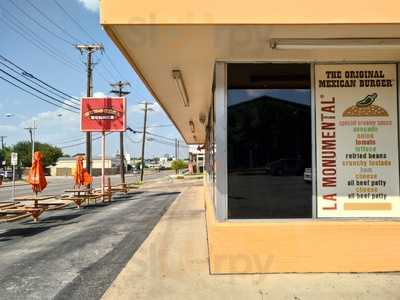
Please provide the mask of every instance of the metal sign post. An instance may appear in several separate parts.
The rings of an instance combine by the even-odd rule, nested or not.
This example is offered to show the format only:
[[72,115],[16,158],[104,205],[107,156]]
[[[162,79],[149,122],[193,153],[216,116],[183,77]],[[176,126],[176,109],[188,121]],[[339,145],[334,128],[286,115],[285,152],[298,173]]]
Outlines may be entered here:
[[11,161],[13,177],[12,192],[12,199],[14,202],[15,196],[15,167],[18,163],[18,153],[12,152],[11,155]]
[[105,133],[103,130],[102,135],[102,171],[101,186],[102,190],[103,200],[104,202],[105,184],[105,150],[106,144],[105,137]]

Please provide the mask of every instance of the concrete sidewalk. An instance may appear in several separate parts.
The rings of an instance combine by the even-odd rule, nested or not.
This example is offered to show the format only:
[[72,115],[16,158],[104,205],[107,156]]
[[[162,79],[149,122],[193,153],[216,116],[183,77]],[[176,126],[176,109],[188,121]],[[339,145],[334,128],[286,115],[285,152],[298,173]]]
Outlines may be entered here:
[[209,271],[205,215],[202,186],[191,186],[186,189],[173,204],[103,296],[103,299],[210,299],[319,299],[400,299],[400,274],[396,273],[364,274],[266,274],[244,275],[210,275]]

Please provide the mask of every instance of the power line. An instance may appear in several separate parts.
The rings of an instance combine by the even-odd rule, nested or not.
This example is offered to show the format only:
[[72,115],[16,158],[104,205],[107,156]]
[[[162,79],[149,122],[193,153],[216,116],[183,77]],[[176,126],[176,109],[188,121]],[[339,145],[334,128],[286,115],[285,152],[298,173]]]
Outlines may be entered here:
[[55,22],[49,17],[41,10],[31,2],[32,1],[27,0],[27,3],[32,7],[49,22],[59,29],[61,31],[67,35],[76,43],[80,43],[80,40],[75,37],[72,35],[62,27]]
[[[156,137],[164,139],[173,142],[171,141],[175,142],[177,140],[173,138],[169,138],[156,134],[152,133],[147,130],[146,129],[146,134],[156,136]],[[135,134],[136,133],[143,133],[143,131],[135,130],[134,130],[130,127],[126,128],[133,133]],[[184,142],[183,140],[179,140],[180,142]],[[148,126],[147,128],[149,128]]]
[[18,85],[12,82],[5,78],[0,75],[0,79],[1,79],[16,87],[33,96],[39,99],[52,105],[63,109],[74,113],[79,113],[71,110],[61,106],[61,105],[56,104],[41,97],[33,93]]
[[[59,38],[60,40],[60,37],[55,33],[51,31],[47,28],[38,22],[33,18],[14,3],[12,3],[13,5],[36,24],[51,34]],[[67,16],[77,24],[80,28],[82,30],[88,34],[86,30],[76,21],[75,20],[63,7],[61,7],[61,8]],[[97,70],[96,71],[105,82],[109,84],[110,82],[104,75],[104,74]],[[50,20],[46,15],[35,6],[32,3],[28,2],[28,3],[44,16],[45,16],[46,19]],[[74,43],[66,40],[61,37],[61,39],[65,42],[70,45],[74,45]],[[68,59],[64,58],[64,60],[65,60],[72,64],[76,65],[76,64],[69,61]],[[103,65],[107,72],[111,74],[111,72]],[[77,40],[75,37],[72,37],[74,41]],[[58,6],[61,6],[60,4],[55,2]],[[57,24],[52,21],[51,22],[53,24]],[[62,28],[61,27],[57,25],[58,28]],[[76,66],[80,67],[79,65]]]
[[80,137],[78,138],[74,138],[62,141],[63,142],[55,142],[54,144],[60,145],[67,144],[78,141],[82,141],[86,138],[84,137]]
[[[91,42],[97,43],[96,39],[82,26],[81,26],[79,22],[75,20],[75,19],[60,3],[56,0],[54,0],[54,2],[59,8],[75,25],[83,32],[93,41]],[[107,79],[106,78],[103,73],[102,74],[99,70],[95,70],[106,83],[111,84],[111,82]]]
[[[68,56],[63,53],[58,49],[54,47],[50,44],[45,41],[42,37],[35,32],[29,27],[20,21],[19,18],[14,15],[9,11],[8,13],[14,19],[7,18],[9,22],[11,22],[13,25],[18,27],[22,32],[26,32],[30,34],[33,39],[43,47],[47,49],[57,56],[58,56],[65,61],[63,62],[69,63],[69,64],[79,68],[82,67],[72,62],[68,57]],[[9,17],[8,15],[4,15],[4,16]]]
[[[62,149],[63,149],[75,147],[79,146],[84,145],[87,143],[85,142],[80,142],[82,143],[78,143],[70,145],[62,146],[57,146]],[[96,141],[102,138],[101,134],[100,136],[97,137],[92,139],[92,141]],[[108,132],[107,134],[106,132],[106,136],[110,134],[112,134],[112,132]]]
[[[153,138],[152,137],[150,141],[154,141],[160,144],[166,145],[173,146],[175,147],[176,145],[174,143],[161,140]],[[178,147],[183,149],[187,149],[190,148],[186,145],[182,145],[180,143]]]
[[[176,139],[169,138],[159,135],[149,132],[146,132],[150,135],[152,135],[157,137],[163,139],[171,141],[174,141],[174,143]],[[185,141],[179,140],[177,141],[183,142]]]
[[68,98],[64,96],[59,95],[51,89],[46,87],[44,87],[39,83],[35,81],[28,77],[26,77],[22,74],[21,74],[17,71],[2,62],[0,62],[0,64],[4,66],[13,72],[26,79],[30,82],[43,89],[58,97],[60,97],[65,100],[67,100],[73,102],[73,99]]
[[[97,41],[78,21],[57,1],[57,0],[54,0],[54,2],[60,9],[82,32],[86,34],[86,35],[92,42],[96,43]],[[105,56],[112,68],[115,70],[116,74],[120,76],[120,78],[124,78],[120,72],[106,52],[105,51]],[[111,74],[110,70],[104,65],[102,65],[105,70],[113,77]]]
[[62,101],[39,90],[26,83],[7,72],[0,68],[0,72],[1,72],[7,75],[15,80],[16,80],[24,85],[41,94],[46,96],[47,97],[52,99],[57,102],[61,103],[63,105],[70,107],[79,111],[79,108],[76,107]]
[[68,94],[62,91],[47,83],[35,76],[31,73],[27,71],[13,62],[2,55],[0,53],[0,59],[7,62],[22,72],[22,75],[28,78],[32,78],[43,84],[48,87],[71,99],[76,100],[80,105],[80,99],[79,99]]
[[58,39],[70,45],[74,44],[73,43],[60,36],[47,28],[48,27],[43,26],[42,24],[32,17],[16,4],[15,1],[8,1],[16,8],[25,16],[33,22],[38,26],[44,30]]
[[105,52],[105,56],[109,63],[116,72],[120,77],[120,78],[124,79],[124,76],[122,74],[112,61],[110,57],[108,55],[106,51]]
[[128,140],[132,143],[138,144],[142,142],[141,140],[137,141],[135,141],[129,136],[127,136]]
[[56,143],[57,145],[61,145],[70,143],[78,141],[82,141],[86,138],[84,137],[79,137],[81,138],[76,138],[68,140],[61,142]]
[[165,124],[163,125],[154,125],[146,127],[148,128],[159,128],[167,127],[171,127],[175,126],[172,124]]
[[76,21],[75,18],[73,18],[71,14],[69,14],[67,10],[56,0],[54,0],[54,3],[58,6],[60,10],[62,10],[67,17],[77,26],[91,39],[92,39],[92,42],[96,42],[96,39],[93,38],[85,29],[85,28],[80,25],[79,22]]
[[[175,125],[171,124],[166,124],[162,125],[153,125],[147,126],[147,129],[154,128],[161,128],[168,127],[172,127]],[[140,129],[143,127],[131,127],[129,128],[136,129]]]
[[[24,29],[21,29],[19,26],[8,19],[9,23],[8,23],[3,19],[0,18],[0,22],[1,21],[8,27],[13,31],[22,37],[36,47],[59,62],[69,67],[73,70],[81,74],[81,70],[74,65],[64,59],[57,54],[58,53],[54,54],[53,50],[47,47],[40,41],[33,38],[28,35],[28,36],[24,33]],[[7,15],[3,15],[3,17],[5,16]]]

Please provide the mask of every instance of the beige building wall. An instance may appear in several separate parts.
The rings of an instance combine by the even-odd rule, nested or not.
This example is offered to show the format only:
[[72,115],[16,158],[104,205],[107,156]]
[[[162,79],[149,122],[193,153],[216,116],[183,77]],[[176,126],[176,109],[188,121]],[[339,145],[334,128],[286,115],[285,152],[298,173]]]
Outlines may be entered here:
[[358,0],[338,0],[329,2],[317,0],[285,0],[277,1],[251,0],[243,2],[234,2],[230,0],[205,0],[201,1],[191,0],[184,1],[180,0],[172,0],[168,1],[162,0],[136,1],[126,0],[101,0],[101,24],[334,24],[362,23],[366,24],[377,23],[400,23],[399,11],[400,7],[399,1],[393,0],[372,1]]
[[[214,62],[365,62],[400,61],[400,50],[386,48],[275,50],[269,47],[270,38],[398,38],[400,30],[400,2],[396,0],[371,1],[367,0],[338,0],[334,1],[302,0],[286,0],[276,1],[254,0],[239,2],[228,0],[206,0],[202,1],[160,0],[139,1],[123,0],[101,0],[101,21],[106,31],[176,126],[187,143],[197,144],[205,142],[205,125],[199,122],[199,114],[208,114],[213,98]],[[339,220],[264,221],[248,220],[220,222],[216,220],[210,191],[205,191],[206,200],[210,267],[211,273],[316,272],[357,272],[400,271],[400,222],[393,221]],[[179,97],[171,73],[175,68],[182,71],[191,107],[184,107]],[[188,124],[191,119],[195,125],[195,135]],[[217,169],[217,178],[222,175]]]

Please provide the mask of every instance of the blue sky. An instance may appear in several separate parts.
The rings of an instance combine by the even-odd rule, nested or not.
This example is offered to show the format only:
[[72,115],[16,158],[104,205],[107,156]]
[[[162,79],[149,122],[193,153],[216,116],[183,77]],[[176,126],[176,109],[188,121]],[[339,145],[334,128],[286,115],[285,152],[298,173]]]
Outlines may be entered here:
[[[96,97],[109,94],[110,88],[109,83],[124,79],[131,83],[131,93],[128,97],[128,126],[139,130],[143,123],[143,114],[140,103],[145,100],[155,102],[133,70],[99,25],[98,0],[56,0],[84,29],[78,27],[53,0],[1,0],[0,5],[0,54],[47,83],[77,98],[86,95],[86,74],[82,55],[70,44],[77,41],[88,43],[95,41],[103,43],[107,55],[96,54],[94,59],[96,63],[94,75],[94,92]],[[0,79],[0,136],[6,136],[7,146],[28,138],[28,133],[24,128],[33,124],[33,119],[37,120],[39,141],[64,146],[79,144],[83,135],[79,130],[79,115],[51,105],[21,91]],[[181,138],[162,109],[155,103],[153,112],[149,113],[149,132],[168,138]],[[159,144],[155,140],[147,143],[146,157],[160,156],[167,153],[174,154],[174,145]],[[127,133],[126,146],[127,152],[134,156],[139,156],[141,136]],[[108,155],[114,155],[118,150],[118,134],[113,134],[108,137]],[[70,154],[84,151],[84,145],[63,148],[64,152]],[[61,28],[57,28],[28,3],[33,4]],[[96,140],[93,144],[94,155],[100,154],[100,142]],[[28,41],[19,34],[14,31],[23,28]],[[182,156],[187,153],[186,147],[180,150]],[[0,68],[12,74],[3,64]],[[51,49],[43,50],[43,44]],[[0,73],[2,77],[9,79],[4,73]],[[36,20],[42,27],[32,20]],[[8,118],[6,114],[13,114]],[[36,45],[32,45],[32,39]]]

